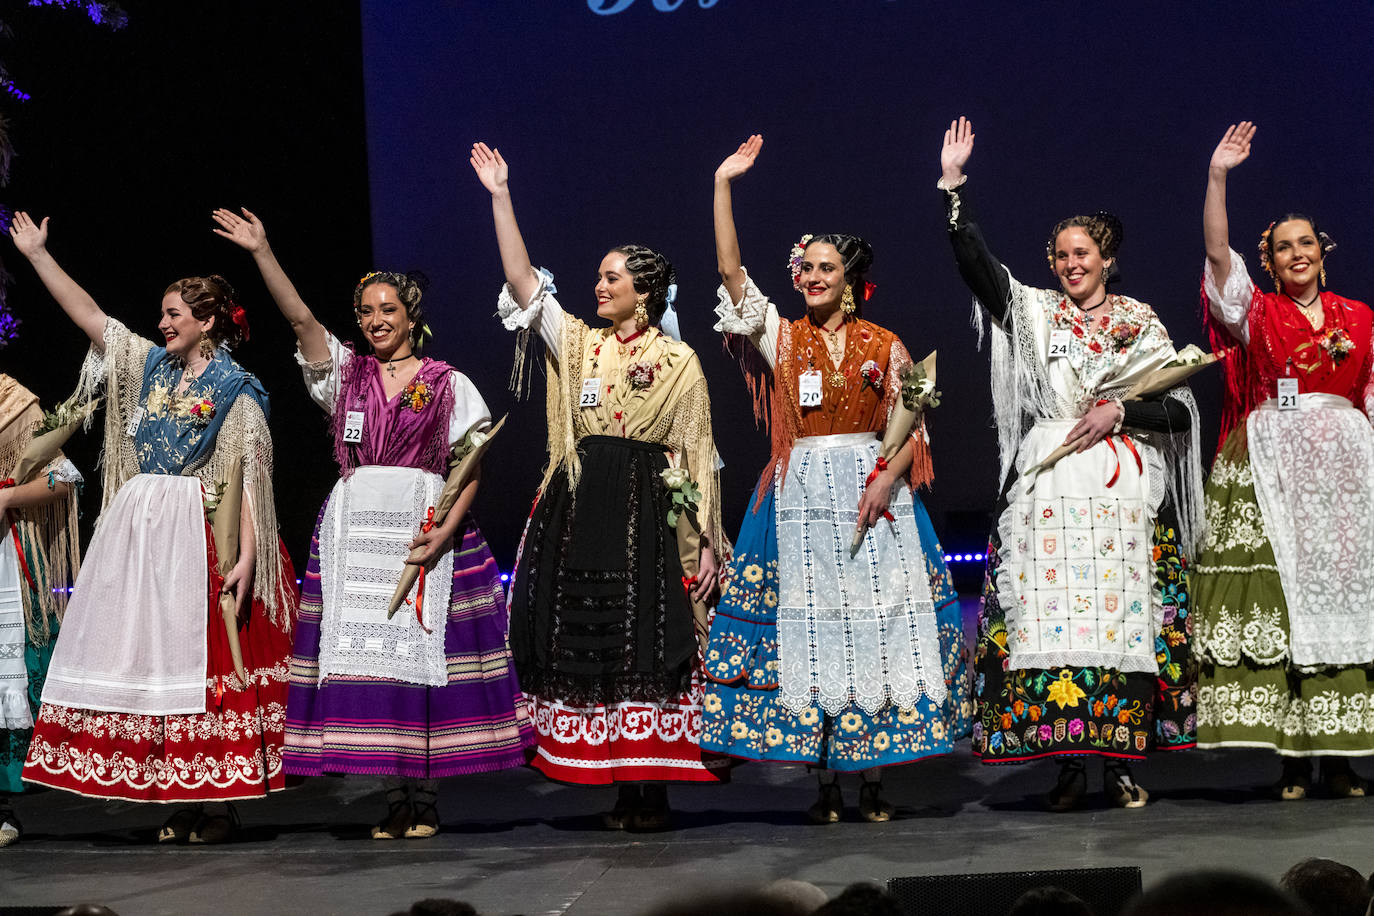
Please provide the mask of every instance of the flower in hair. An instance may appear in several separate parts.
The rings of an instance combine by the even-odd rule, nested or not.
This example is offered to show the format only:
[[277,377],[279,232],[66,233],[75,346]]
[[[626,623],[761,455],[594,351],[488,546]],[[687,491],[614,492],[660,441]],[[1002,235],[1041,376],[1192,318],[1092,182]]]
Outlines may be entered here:
[[869,301],[876,290],[876,284],[865,280],[863,294],[864,301]]
[[1259,237],[1258,247],[1261,267],[1272,277],[1276,275],[1270,256],[1270,238],[1276,223],[1272,220],[1269,225],[1262,232]]
[[230,317],[234,324],[241,329],[244,342],[249,340],[249,328],[245,311],[237,302],[230,302]]
[[815,237],[809,233],[803,235],[791,249],[788,265],[792,276],[794,288],[800,289],[799,280],[804,252],[808,243]]

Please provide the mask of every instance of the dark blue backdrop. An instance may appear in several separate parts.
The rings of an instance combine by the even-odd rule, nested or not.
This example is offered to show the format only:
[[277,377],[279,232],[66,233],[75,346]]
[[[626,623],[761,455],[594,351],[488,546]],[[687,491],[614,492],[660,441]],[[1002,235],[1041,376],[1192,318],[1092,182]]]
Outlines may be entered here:
[[[916,356],[938,346],[944,402],[932,421],[937,481],[929,498],[938,526],[947,513],[987,509],[997,483],[985,357],[974,352],[968,302],[944,238],[935,183],[942,130],[953,115],[970,115],[978,132],[969,185],[989,241],[1020,279],[1051,283],[1042,255],[1047,228],[1061,216],[1105,207],[1126,224],[1121,291],[1153,303],[1178,343],[1204,342],[1197,311],[1201,206],[1207,159],[1228,123],[1247,117],[1260,123],[1254,154],[1230,181],[1233,245],[1249,256],[1259,230],[1282,208],[1318,213],[1341,246],[1328,263],[1333,286],[1355,297],[1374,297],[1369,113],[1374,89],[1372,4],[1058,4],[1025,2],[937,4],[900,0],[682,2],[671,12],[648,0],[516,4],[363,0],[364,65],[374,248],[378,264],[424,268],[432,278],[439,352],[470,373],[497,412],[513,410],[514,427],[488,472],[482,520],[501,557],[508,557],[522,516],[492,491],[527,502],[542,461],[542,395],[516,406],[504,390],[513,340],[491,316],[501,277],[486,195],[465,160],[474,139],[498,145],[511,165],[515,207],[533,259],[557,273],[565,307],[590,318],[593,273],[606,247],[629,239],[662,249],[678,266],[683,331],[705,360],[726,471],[728,527],[735,530],[768,446],[749,416],[744,386],[710,330],[715,283],[710,207],[712,171],[752,131],[766,135],[757,167],[735,186],[736,213],[746,265],[787,316],[801,313],[783,266],[792,241],[803,232],[846,231],[865,235],[877,251],[870,318],[896,329]],[[1204,404],[1206,448],[1215,440],[1217,377],[1196,384]],[[948,549],[976,548],[966,516],[951,515]]]

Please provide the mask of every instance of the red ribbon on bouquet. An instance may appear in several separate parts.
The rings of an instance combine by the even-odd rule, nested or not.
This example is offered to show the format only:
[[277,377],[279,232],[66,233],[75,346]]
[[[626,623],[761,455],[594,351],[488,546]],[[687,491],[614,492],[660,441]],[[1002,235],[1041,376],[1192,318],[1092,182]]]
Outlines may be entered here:
[[[869,474],[865,481],[864,490],[877,479],[878,474],[888,469],[888,461],[884,458],[880,456],[876,460],[875,467]],[[881,517],[891,522],[895,522],[895,519],[889,509],[884,509]]]
[[[423,624],[422,615],[422,607],[425,589],[427,569],[421,564],[418,581],[416,597],[413,602],[416,612],[417,622],[426,633],[433,633],[430,629]],[[432,506],[427,509],[426,519],[421,528],[421,533],[427,533],[435,527],[434,517],[436,508]],[[409,598],[406,603],[412,603]]]

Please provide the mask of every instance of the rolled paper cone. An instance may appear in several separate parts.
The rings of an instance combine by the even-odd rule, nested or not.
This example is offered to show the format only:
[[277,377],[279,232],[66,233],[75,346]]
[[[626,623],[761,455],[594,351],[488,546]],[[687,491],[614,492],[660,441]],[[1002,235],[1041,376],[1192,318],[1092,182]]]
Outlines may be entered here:
[[[239,550],[242,495],[242,456],[234,459],[229,468],[224,491],[216,508],[212,528],[216,549],[218,571],[221,577],[227,576],[237,561]],[[248,683],[238,634],[237,601],[233,594],[221,594],[219,602],[222,621],[236,674],[245,688]]]
[[[1217,362],[1215,353],[1208,353],[1199,362],[1176,366],[1167,366],[1153,371],[1124,394],[1121,400],[1140,400],[1172,389],[1203,369]],[[1061,459],[1076,450],[1078,440],[1059,447],[1043,460],[1026,471],[1026,490],[1033,488],[1035,476],[1051,467]]]
[[1050,468],[1064,457],[1076,451],[1079,444],[1087,434],[1082,434],[1069,443],[1059,446],[1040,462],[1028,469],[1024,475],[1025,483],[1025,489],[1028,493],[1034,486],[1037,475]]
[[1171,389],[1203,369],[1217,362],[1216,353],[1208,353],[1198,362],[1185,365],[1163,367],[1150,373],[1123,396],[1123,400],[1139,400]]
[[11,476],[18,484],[26,483],[51,462],[85,419],[98,405],[97,400],[83,406],[71,421],[57,428],[33,437],[17,461]]
[[[435,528],[441,526],[462,491],[474,476],[484,453],[507,419],[504,415],[487,431],[485,440],[471,449],[462,459],[452,466],[436,502],[433,520]],[[423,547],[411,551],[401,572],[400,579],[388,606],[387,619],[392,618],[404,603],[410,591],[418,580],[420,567],[411,561],[418,560],[423,554]],[[464,436],[464,442],[476,430],[470,430]]]
[[[900,396],[896,400],[879,448],[879,456],[886,461],[891,461],[905,444],[919,421],[922,411],[908,408]],[[920,363],[933,388],[935,381],[937,351],[933,351]],[[868,529],[860,523],[856,527],[850,549],[851,559],[856,557]]]
[[237,603],[234,594],[221,594],[219,599],[221,618],[226,631],[227,642],[236,674],[244,686],[249,685],[243,657],[241,644],[238,636]]

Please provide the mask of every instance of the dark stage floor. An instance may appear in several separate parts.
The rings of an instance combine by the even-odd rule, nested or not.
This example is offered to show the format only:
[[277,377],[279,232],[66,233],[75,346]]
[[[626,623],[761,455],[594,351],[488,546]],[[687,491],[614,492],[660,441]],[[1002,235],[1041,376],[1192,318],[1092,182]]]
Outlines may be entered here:
[[385,806],[374,780],[321,779],[265,801],[240,806],[247,830],[243,842],[216,848],[158,847],[151,840],[166,812],[161,808],[105,804],[52,791],[22,799],[27,838],[0,853],[0,905],[102,901],[122,914],[248,913],[386,914],[424,896],[449,896],[467,900],[487,914],[631,914],[664,896],[788,876],[813,881],[832,892],[855,880],[883,881],[891,876],[1038,868],[1140,864],[1147,883],[1173,870],[1196,866],[1233,866],[1277,878],[1292,862],[1309,855],[1328,855],[1368,872],[1373,800],[1272,802],[1260,787],[1278,777],[1274,758],[1258,751],[1187,752],[1153,760],[1137,772],[1155,796],[1143,811],[1108,809],[1093,776],[1085,809],[1057,816],[1040,811],[1032,795],[1052,783],[1053,767],[989,768],[977,765],[964,746],[951,757],[889,770],[887,786],[901,816],[885,826],[858,822],[851,788],[846,821],[830,827],[807,826],[801,813],[813,799],[813,782],[798,765],[737,768],[733,786],[674,788],[678,827],[661,834],[607,834],[592,813],[611,806],[613,790],[582,790],[548,783],[530,770],[447,780],[442,789],[443,832],[432,840],[377,843],[366,836]]
[[735,769],[733,785],[672,788],[676,829],[652,835],[604,832],[595,813],[611,807],[614,789],[581,789],[554,784],[527,770],[445,780],[440,805],[445,829],[432,840],[372,842],[367,829],[385,810],[380,783],[371,779],[317,779],[270,799],[240,805],[246,831],[242,841],[222,847],[160,847],[152,842],[167,808],[104,803],[52,791],[20,798],[27,838],[0,853],[0,906],[99,901],[123,915],[203,913],[254,914],[287,913],[387,914],[426,896],[466,899],[486,914],[633,914],[666,897],[788,877],[813,881],[832,893],[857,880],[882,882],[893,876],[1137,864],[1147,884],[1174,870],[1211,865],[1249,870],[1275,879],[1296,860],[1313,855],[1333,857],[1367,873],[1374,865],[1370,842],[1374,800],[1271,801],[1266,787],[1279,777],[1277,759],[1262,751],[1184,752],[1157,756],[1135,771],[1154,796],[1145,810],[1109,809],[1100,791],[1100,766],[1090,768],[1090,794],[1081,810],[1059,815],[1042,812],[1037,798],[1054,781],[1054,764],[995,768],[978,765],[964,742],[948,757],[886,770],[886,792],[899,807],[899,818],[881,826],[857,821],[857,786],[846,780],[846,821],[829,827],[808,826],[802,813],[815,797],[814,781],[800,765],[747,765]]

